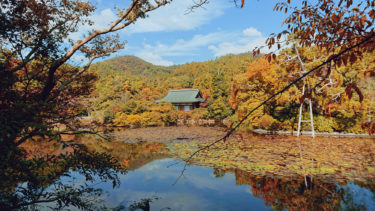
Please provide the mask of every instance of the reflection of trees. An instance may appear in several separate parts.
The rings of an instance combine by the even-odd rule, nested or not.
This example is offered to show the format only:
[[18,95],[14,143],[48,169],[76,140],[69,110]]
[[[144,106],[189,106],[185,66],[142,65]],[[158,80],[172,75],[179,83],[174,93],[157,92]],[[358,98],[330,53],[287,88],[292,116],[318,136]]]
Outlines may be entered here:
[[323,182],[316,180],[307,179],[308,183],[307,187],[306,187],[304,178],[299,178],[295,179],[289,178],[276,178],[264,176],[255,176],[248,172],[240,170],[235,170],[236,182],[238,184],[247,184],[251,186],[252,194],[256,197],[263,199],[268,206],[272,206],[273,209],[280,210],[335,210],[340,208],[340,203],[344,195],[344,190],[334,183]]
[[102,141],[104,142],[97,142],[93,144],[87,144],[88,147],[98,152],[105,152],[110,154],[118,160],[119,160],[121,164],[125,166],[129,170],[136,169],[154,160],[168,157],[168,150],[167,146],[163,143],[157,142],[145,142],[143,141],[134,143],[114,142]]
[[213,174],[214,174],[216,178],[223,177],[225,175],[225,171],[218,168],[214,168],[214,170]]
[[[47,205],[55,208],[64,208],[72,206],[82,209],[91,210],[101,209],[104,207],[97,207],[101,200],[102,190],[94,187],[92,183],[105,182],[112,182],[113,187],[119,186],[118,173],[125,173],[125,169],[136,169],[147,163],[160,158],[166,157],[167,149],[164,143],[151,143],[147,142],[129,143],[100,141],[91,142],[87,140],[78,140],[86,145],[73,145],[64,147],[63,143],[48,141],[29,142],[23,145],[23,149],[12,153],[10,158],[0,154],[2,160],[8,162],[2,162],[0,170],[0,209],[21,209],[26,207],[38,209],[39,204]],[[79,184],[75,182],[74,175],[83,175],[84,179]],[[68,182],[60,180],[63,175],[65,180],[72,180]]]
[[[0,155],[1,162],[0,175],[0,210],[22,209],[26,208],[38,209],[39,204],[45,203],[44,205],[60,209],[73,206],[82,209],[88,210],[99,209],[97,206],[103,191],[92,186],[93,182],[101,181],[104,182],[112,182],[114,188],[119,185],[118,173],[125,173],[125,169],[120,165],[116,159],[109,154],[89,151],[84,145],[72,145],[63,153],[58,153],[61,147],[56,150],[47,150],[41,146],[43,153],[31,154],[22,149],[5,154]],[[73,174],[82,175],[85,179],[79,184],[75,184]],[[74,182],[64,182],[59,179],[63,176]],[[34,153],[39,150],[33,150],[29,146],[28,150]],[[46,144],[51,145],[48,141]],[[38,144],[42,145],[42,141]]]

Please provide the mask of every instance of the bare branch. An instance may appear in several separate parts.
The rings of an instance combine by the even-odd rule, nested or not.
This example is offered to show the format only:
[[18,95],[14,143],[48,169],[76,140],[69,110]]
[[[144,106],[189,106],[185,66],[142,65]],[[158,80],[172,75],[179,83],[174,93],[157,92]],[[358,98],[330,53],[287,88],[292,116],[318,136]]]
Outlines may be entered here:
[[204,5],[208,4],[210,2],[207,0],[199,0],[199,2],[197,2],[193,0],[193,5],[188,8],[185,13],[186,14],[184,15],[189,14],[193,12],[198,8],[204,8]]

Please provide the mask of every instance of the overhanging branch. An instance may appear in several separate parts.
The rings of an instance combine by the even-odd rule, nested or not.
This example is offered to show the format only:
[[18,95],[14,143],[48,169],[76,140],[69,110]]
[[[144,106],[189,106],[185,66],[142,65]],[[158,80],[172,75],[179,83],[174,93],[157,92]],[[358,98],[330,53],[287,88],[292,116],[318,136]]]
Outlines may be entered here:
[[178,183],[177,182],[183,175],[189,162],[190,162],[192,158],[200,152],[210,148],[212,146],[222,141],[227,139],[230,135],[232,135],[235,130],[240,127],[243,123],[251,114],[262,106],[264,105],[277,96],[281,94],[300,81],[315,71],[334,61],[346,53],[364,44],[369,41],[375,37],[375,32],[373,31],[372,31],[369,36],[368,36],[360,42],[345,49],[336,54],[331,55],[326,61],[315,67],[309,71],[306,72],[301,76],[289,84],[279,91],[277,92],[261,103],[249,112],[240,121],[221,138],[199,149],[191,154],[187,159],[183,160],[185,163],[182,171],[178,178],[176,180],[174,184]]

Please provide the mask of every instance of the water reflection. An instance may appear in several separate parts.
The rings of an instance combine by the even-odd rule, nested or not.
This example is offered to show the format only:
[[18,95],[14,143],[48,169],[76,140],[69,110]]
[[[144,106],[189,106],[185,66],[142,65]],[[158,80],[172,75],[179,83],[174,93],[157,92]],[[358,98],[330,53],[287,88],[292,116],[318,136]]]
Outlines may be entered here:
[[[307,178],[308,184],[307,188],[303,177],[297,179],[260,176],[238,169],[231,171],[227,171],[198,166],[189,166],[184,177],[174,186],[172,185],[174,181],[179,175],[182,165],[168,168],[170,164],[176,161],[172,159],[163,159],[154,161],[135,170],[130,172],[125,176],[120,178],[122,182],[121,188],[110,192],[110,205],[120,204],[126,206],[131,201],[135,201],[150,197],[157,196],[159,199],[150,203],[151,210],[157,210],[169,208],[173,210],[290,210],[360,210],[374,210],[375,208],[373,191],[367,188],[351,182],[344,184],[339,184],[320,181]],[[110,190],[110,187],[105,185],[101,188]]]
[[90,142],[86,141],[85,144],[90,150],[98,152],[104,152],[109,154],[117,159],[126,169],[131,170],[139,168],[144,165],[154,160],[169,157],[169,151],[167,147],[164,143],[156,142],[147,142],[143,141],[134,143],[112,142],[103,141],[99,142]]
[[[99,163],[86,156],[77,157],[74,162],[60,170],[50,161],[44,160],[41,164],[49,166],[32,169],[36,176],[50,177],[47,183],[32,183],[32,177],[17,180],[8,176],[8,180],[13,182],[13,186],[9,187],[6,193],[14,194],[15,198],[1,198],[0,203],[10,203],[14,199],[26,201],[54,193],[56,197],[68,197],[76,196],[79,200],[72,206],[79,207],[87,199],[92,200],[97,197],[92,206],[100,210],[100,206],[126,208],[132,210],[138,209],[153,210],[292,210],[375,210],[375,183],[371,181],[328,181],[307,176],[290,177],[286,176],[274,176],[246,170],[239,168],[226,168],[224,162],[223,167],[205,167],[204,161],[198,165],[189,165],[184,175],[176,185],[172,185],[181,172],[183,163],[169,167],[171,163],[175,163],[177,158],[170,146],[176,144],[168,144],[157,142],[140,142],[132,143],[97,141],[86,139],[81,141],[87,148],[88,152],[103,156],[108,155],[118,161],[122,168],[128,169],[127,174],[122,174],[118,171],[120,167],[115,172],[109,165],[115,166],[114,163]],[[61,147],[45,147],[41,147],[51,154],[57,154]],[[72,207],[55,203],[53,207],[72,209]],[[40,174],[48,169],[59,174]],[[114,187],[113,181],[121,183],[121,187]],[[101,170],[111,171],[101,175],[106,177],[100,178]],[[63,189],[68,194],[58,195]],[[98,166],[88,164],[97,162]],[[41,203],[45,207],[51,205]],[[5,184],[5,180],[0,184]],[[106,183],[105,178],[109,179]]]
[[[102,190],[90,185],[98,181],[107,182],[113,187],[117,187],[120,181],[118,177],[126,172],[111,155],[108,154],[90,151],[83,145],[74,145],[65,153],[57,153],[61,148],[54,150],[50,148],[47,151],[56,153],[52,155],[45,153],[43,156],[30,153],[20,149],[8,153],[6,158],[2,153],[0,159],[1,163],[0,174],[0,210],[38,210],[47,208],[60,210],[67,209],[74,207],[81,209],[90,210],[102,209],[101,202]],[[80,183],[75,182],[74,174],[78,174],[84,181]],[[65,182],[62,178],[68,178],[70,182]],[[35,154],[38,147],[35,147]]]
[[[126,206],[131,201],[136,201],[157,195],[160,199],[150,204],[152,210],[158,210],[168,208],[172,210],[249,210],[249,206],[256,210],[270,210],[262,200],[251,196],[249,193],[249,186],[239,186],[235,184],[234,173],[228,173],[220,178],[215,178],[213,173],[214,169],[196,166],[188,166],[187,173],[174,187],[172,184],[178,176],[183,164],[167,168],[170,164],[176,161],[172,159],[162,159],[150,163],[136,170],[127,172],[128,174],[120,178],[122,182],[121,188],[110,192],[110,205],[120,204]],[[111,187],[103,185],[102,188],[107,189]]]

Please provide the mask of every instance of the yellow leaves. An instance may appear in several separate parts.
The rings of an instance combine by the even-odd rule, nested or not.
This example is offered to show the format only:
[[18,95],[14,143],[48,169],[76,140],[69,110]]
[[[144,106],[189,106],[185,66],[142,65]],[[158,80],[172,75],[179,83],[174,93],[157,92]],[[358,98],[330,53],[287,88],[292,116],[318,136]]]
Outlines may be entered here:
[[257,78],[261,77],[262,78],[268,75],[273,69],[274,65],[269,63],[264,57],[261,58],[253,62],[249,65],[248,72],[245,74],[248,79],[252,79],[257,77]]

